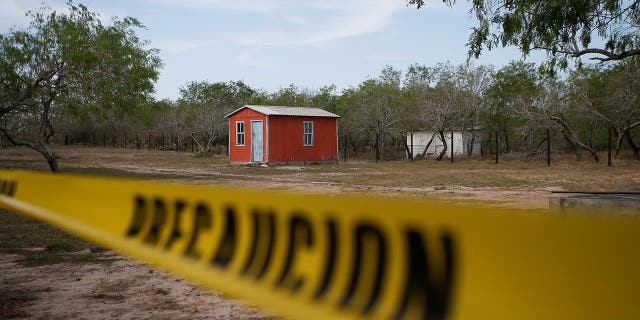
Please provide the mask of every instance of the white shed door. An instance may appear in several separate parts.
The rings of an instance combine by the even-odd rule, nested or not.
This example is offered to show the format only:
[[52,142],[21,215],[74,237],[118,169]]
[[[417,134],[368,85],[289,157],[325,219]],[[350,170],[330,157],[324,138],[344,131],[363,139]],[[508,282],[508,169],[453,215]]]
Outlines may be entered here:
[[251,147],[252,153],[251,162],[263,162],[263,125],[262,121],[251,121]]

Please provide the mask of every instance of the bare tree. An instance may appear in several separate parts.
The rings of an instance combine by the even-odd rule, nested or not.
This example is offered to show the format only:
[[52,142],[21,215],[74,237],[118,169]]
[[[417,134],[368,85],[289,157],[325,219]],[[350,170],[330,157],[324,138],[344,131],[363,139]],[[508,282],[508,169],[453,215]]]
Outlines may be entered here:
[[[638,62],[634,60],[628,60],[618,65],[607,69],[603,69],[594,67],[578,69],[571,74],[570,82],[572,88],[571,93],[572,101],[577,108],[601,121],[606,127],[610,127],[616,138],[616,148],[615,155],[618,156],[625,137],[629,137],[629,131],[640,125],[640,70]],[[638,150],[632,140],[630,145],[633,149],[634,155],[638,157]]]
[[471,141],[466,151],[467,156],[471,156],[473,152],[473,147],[474,143],[477,138],[476,132],[481,122],[481,116],[483,105],[483,100],[485,93],[490,86],[493,80],[493,76],[494,72],[492,67],[482,66],[474,67],[468,63],[456,67],[456,85],[459,89],[459,120],[461,124],[461,128],[472,135]]
[[547,77],[542,79],[539,84],[541,89],[535,97],[532,104],[522,103],[517,105],[517,110],[520,115],[526,122],[522,125],[532,130],[545,130],[554,126],[563,133],[564,137],[573,145],[576,145],[590,153],[596,162],[599,162],[599,157],[595,149],[584,142],[578,134],[572,123],[567,119],[567,115],[571,114],[575,115],[566,103],[567,95],[567,90],[565,86],[554,78]]

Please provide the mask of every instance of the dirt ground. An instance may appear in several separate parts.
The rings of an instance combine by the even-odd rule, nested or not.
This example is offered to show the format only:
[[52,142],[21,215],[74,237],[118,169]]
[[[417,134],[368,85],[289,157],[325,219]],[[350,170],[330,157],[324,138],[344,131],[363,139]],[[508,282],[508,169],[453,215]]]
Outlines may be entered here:
[[[208,292],[140,263],[108,251],[98,254],[97,262],[85,263],[60,263],[38,266],[26,266],[21,263],[22,256],[17,254],[0,254],[0,269],[3,273],[0,286],[1,299],[3,304],[2,318],[33,319],[199,319],[264,319],[269,317],[251,308],[213,292]],[[105,259],[108,263],[99,261]]]
[[[616,159],[612,168],[605,164],[556,158],[551,168],[540,162],[507,162],[496,164],[490,159],[459,160],[453,163],[429,161],[393,161],[377,163],[366,161],[350,161],[345,164],[312,166],[250,167],[229,165],[227,158],[222,156],[199,158],[187,153],[93,147],[56,147],[62,172],[89,174],[194,184],[235,185],[257,188],[319,193],[356,193],[377,196],[402,196],[428,199],[436,198],[459,202],[479,202],[497,206],[546,210],[552,190],[583,190],[598,191],[640,189],[640,161]],[[0,211],[0,318],[31,319],[148,319],[261,319],[273,317],[214,292],[206,291],[140,263],[82,241],[44,224],[9,213]],[[46,162],[38,154],[23,148],[0,149],[0,168],[36,170],[47,171]]]

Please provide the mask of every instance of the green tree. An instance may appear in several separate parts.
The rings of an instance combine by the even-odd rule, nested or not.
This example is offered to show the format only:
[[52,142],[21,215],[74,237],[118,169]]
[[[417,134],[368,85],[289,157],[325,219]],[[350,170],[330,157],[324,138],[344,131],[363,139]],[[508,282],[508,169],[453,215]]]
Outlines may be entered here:
[[287,87],[284,87],[277,91],[268,95],[268,99],[264,104],[275,106],[289,106],[306,107],[310,107],[312,103],[311,100],[312,93],[306,90],[301,90],[293,84],[291,84]]
[[[449,63],[445,63],[430,67],[423,66],[415,64],[408,67],[404,82],[404,90],[408,105],[404,110],[410,118],[404,121],[412,121],[417,127],[430,130],[434,133],[424,150],[422,156],[426,155],[429,146],[439,140],[443,148],[435,159],[441,161],[446,154],[448,148],[444,131],[453,130],[466,130],[473,134],[475,128],[480,125],[480,116],[483,96],[492,79],[492,69],[487,67],[474,67],[468,64],[456,66]],[[470,155],[474,151],[467,148],[466,152]]]
[[518,117],[517,110],[519,106],[532,106],[535,98],[541,90],[538,81],[539,76],[533,64],[526,63],[519,61],[513,61],[496,72],[491,84],[484,95],[482,113],[486,136],[489,137],[496,132],[499,134],[501,143],[506,152],[511,152],[513,140],[515,133],[515,129],[521,125],[521,121]]
[[328,86],[322,86],[319,90],[315,92],[311,98],[311,106],[325,110],[333,113],[337,112],[338,97],[336,93],[336,85],[330,85]]
[[[513,45],[518,47],[526,57],[532,50],[544,50],[551,55],[550,65],[567,68],[568,59],[589,55],[595,60],[604,61],[619,60],[634,56],[640,55],[640,0],[557,0],[550,1],[528,0],[472,0],[472,11],[478,21],[469,38],[468,46],[470,56],[478,57],[484,49],[490,50],[500,45],[504,46]],[[420,8],[425,5],[425,0],[407,0],[408,4]],[[449,5],[453,5],[457,0],[442,0]]]
[[[143,27],[135,18],[114,19],[111,25],[103,25],[96,14],[89,11],[86,7],[68,2],[68,12],[60,13],[44,8],[26,13],[31,20],[29,27],[17,28],[0,36],[0,116],[4,121],[0,131],[14,145],[30,147],[43,155],[52,171],[59,171],[55,153],[51,145],[56,132],[56,122],[72,113],[92,112],[99,114],[125,114],[132,108],[149,99],[161,65],[156,49],[146,49],[147,43],[134,34],[136,29]],[[7,123],[13,124],[11,128],[7,127]]]
[[229,130],[225,115],[246,104],[253,99],[256,91],[241,81],[219,82],[211,84],[205,81],[191,82],[184,87],[180,89],[180,97],[177,103],[177,114],[170,121],[175,129],[175,135],[179,145],[181,136],[188,135],[197,146],[197,154],[203,156],[209,153],[213,144]]
[[380,161],[388,138],[395,141],[400,131],[400,119],[402,104],[402,94],[400,86],[401,72],[387,65],[383,70],[380,76],[376,79],[370,79],[363,82],[356,88],[351,88],[344,91],[338,105],[339,115],[343,116],[341,124],[347,128],[343,131],[353,137],[352,142],[372,143],[375,151],[375,158],[376,162]]
[[570,95],[571,103],[575,104],[578,110],[589,115],[600,123],[600,127],[606,131],[607,126],[611,128],[616,139],[616,156],[618,155],[625,137],[632,148],[635,156],[638,157],[638,147],[631,138],[630,131],[634,128],[640,126],[640,64],[634,59],[630,59],[610,68],[592,67],[587,67],[576,70],[571,73],[569,79],[571,86]]

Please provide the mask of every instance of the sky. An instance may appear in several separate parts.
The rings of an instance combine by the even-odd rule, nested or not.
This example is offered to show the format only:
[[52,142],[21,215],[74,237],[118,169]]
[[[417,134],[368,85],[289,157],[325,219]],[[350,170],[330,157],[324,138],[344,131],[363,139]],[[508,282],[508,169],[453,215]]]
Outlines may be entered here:
[[[106,24],[114,17],[135,17],[146,26],[137,33],[153,47],[159,49],[163,65],[156,87],[156,97],[174,99],[179,96],[179,89],[192,81],[206,81],[213,82],[242,80],[253,88],[274,91],[292,84],[301,89],[316,90],[327,85],[335,84],[339,90],[356,86],[367,79],[378,77],[386,65],[402,70],[414,63],[431,66],[441,62],[459,64],[467,62],[467,39],[476,21],[469,13],[470,4],[466,1],[459,1],[452,7],[444,6],[440,0],[432,0],[420,10],[407,6],[405,0],[118,0],[105,1],[91,0],[77,1],[100,15]],[[66,11],[66,1],[18,0],[0,0],[0,33],[7,33],[11,27],[27,25],[28,21],[24,14],[28,10],[40,7],[44,4],[58,11]],[[479,59],[472,59],[472,63],[500,67],[523,56],[516,48],[508,47],[485,52]],[[541,62],[545,57],[539,53],[528,58],[528,62]]]

